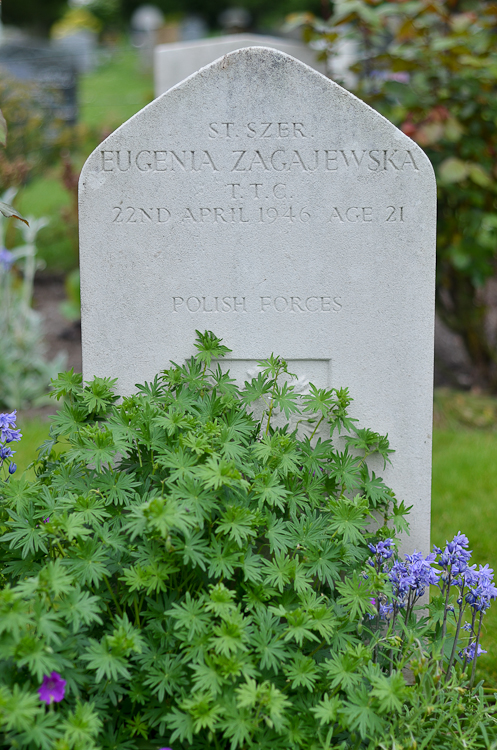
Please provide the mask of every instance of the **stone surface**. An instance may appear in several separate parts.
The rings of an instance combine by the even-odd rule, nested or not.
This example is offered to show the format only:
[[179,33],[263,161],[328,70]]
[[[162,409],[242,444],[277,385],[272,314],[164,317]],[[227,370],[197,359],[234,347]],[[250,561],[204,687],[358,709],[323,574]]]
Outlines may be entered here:
[[432,167],[420,148],[385,119],[336,84],[291,57],[271,49],[249,48],[227,55],[158,98],[107,138],[87,160],[80,181],[80,239],[84,376],[118,376],[121,394],[132,392],[135,383],[149,380],[171,360],[180,362],[194,353],[194,329],[212,329],[232,350],[233,369],[239,378],[247,379],[259,360],[273,352],[290,360],[302,391],[310,379],[320,386],[348,387],[354,399],[353,412],[363,426],[388,434],[395,452],[393,467],[375,469],[414,510],[409,548],[428,549],[430,512],[436,188]]
[[155,97],[159,96],[203,67],[210,64],[222,56],[239,49],[257,46],[276,49],[294,57],[323,73],[325,69],[324,63],[319,63],[316,59],[317,53],[302,43],[296,41],[267,36],[248,34],[235,34],[222,37],[191,42],[181,42],[170,44],[158,45],[154,52],[154,69]]

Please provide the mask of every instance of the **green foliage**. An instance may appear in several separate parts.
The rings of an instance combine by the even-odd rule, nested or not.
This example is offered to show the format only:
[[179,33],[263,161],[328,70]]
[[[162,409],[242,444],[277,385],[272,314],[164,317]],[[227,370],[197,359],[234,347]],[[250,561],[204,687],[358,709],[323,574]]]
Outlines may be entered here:
[[484,292],[485,282],[494,275],[497,220],[497,172],[495,167],[497,104],[495,93],[497,82],[497,55],[495,45],[497,25],[497,6],[493,3],[461,2],[381,0],[341,0],[328,23],[306,16],[308,40],[319,40],[325,56],[332,56],[337,42],[344,33],[357,41],[360,61],[354,68],[359,77],[354,92],[396,124],[425,150],[435,169],[438,184],[437,303],[439,313],[448,325],[462,336],[475,368],[478,384],[497,389],[497,351],[488,330],[487,298]]
[[[354,426],[346,411],[351,399],[346,391],[312,388],[309,395],[295,399],[285,361],[273,356],[259,364],[262,372],[241,390],[213,362],[226,351],[215,335],[198,334],[198,355],[184,365],[175,365],[118,402],[111,381],[102,378],[83,384],[79,375],[69,372],[54,381],[54,396],[66,399],[35,464],[36,480],[11,478],[0,486],[0,746],[65,750],[96,748],[200,750],[365,748],[388,747],[489,748],[497,733],[480,687],[472,691],[458,663],[449,680],[441,681],[439,623],[400,615],[398,634],[379,620],[372,598],[389,593],[387,576],[369,565],[369,543],[394,536],[390,524],[406,514],[394,495],[367,467],[368,456],[390,457],[387,438]],[[64,699],[45,708],[36,694],[43,678],[54,671],[67,681]],[[289,404],[300,420],[324,421],[312,439],[300,437],[297,429],[277,425]],[[254,389],[260,391],[260,419],[251,411]],[[407,684],[403,668],[414,671],[414,685]],[[384,524],[373,533],[370,522],[381,517]]]

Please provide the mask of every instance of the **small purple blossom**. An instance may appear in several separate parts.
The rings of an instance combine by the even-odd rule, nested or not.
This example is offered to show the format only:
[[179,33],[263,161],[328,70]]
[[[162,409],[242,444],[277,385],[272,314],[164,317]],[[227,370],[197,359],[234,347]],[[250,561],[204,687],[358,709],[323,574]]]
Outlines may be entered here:
[[493,580],[493,570],[488,565],[482,566],[480,565],[478,570],[472,578],[471,583],[472,586],[466,595],[465,600],[474,610],[485,612],[490,606],[491,601],[497,598],[497,589],[494,585]]
[[15,452],[15,451],[10,450],[12,449],[6,446],[2,446],[1,448],[0,446],[0,460],[2,461],[13,456]]
[[392,539],[388,538],[383,541],[379,541],[376,546],[370,543],[369,542],[368,547],[372,553],[380,557],[384,560],[389,559],[394,553],[394,543]]
[[428,554],[425,559],[421,552],[414,551],[412,555],[405,555],[405,562],[397,561],[393,565],[389,575],[389,579],[393,585],[395,596],[399,605],[403,607],[404,601],[409,592],[413,591],[416,598],[422,596],[427,587],[438,584],[440,574],[432,565],[436,559],[436,553]]
[[17,410],[15,410],[11,413],[0,413],[0,429],[2,429],[10,427],[15,428],[16,426],[16,414]]
[[17,465],[15,463],[11,463],[8,468],[8,471],[10,475],[14,474],[17,469]]
[[[473,643],[458,653],[461,658],[465,657],[470,661],[474,660],[475,654],[475,643]],[[483,654],[487,653],[487,651],[482,649],[480,645],[478,644],[476,655],[477,657]]]
[[16,441],[20,441],[22,437],[20,430],[16,429],[11,429],[7,427],[1,430],[1,440],[7,444]]
[[61,675],[54,671],[49,676],[45,675],[43,679],[43,682],[38,691],[41,701],[50,704],[53,702],[58,702],[62,701],[65,695],[65,691],[66,681],[62,679]]
[[9,270],[14,261],[14,257],[12,253],[2,246],[0,249],[0,267],[5,271]]

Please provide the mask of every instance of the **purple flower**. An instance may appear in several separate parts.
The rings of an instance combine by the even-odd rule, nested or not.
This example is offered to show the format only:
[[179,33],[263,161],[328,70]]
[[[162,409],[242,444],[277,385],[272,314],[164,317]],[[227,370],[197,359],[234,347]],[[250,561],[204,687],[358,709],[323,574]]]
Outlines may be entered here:
[[0,265],[5,271],[9,270],[14,261],[14,257],[12,253],[5,248],[3,246],[0,250]]
[[[459,652],[460,658],[467,657],[469,661],[473,661],[475,654],[475,643],[473,643],[462,651]],[[480,644],[478,644],[477,652],[476,655],[477,657],[483,654],[487,653],[487,651],[481,648]]]
[[17,469],[17,465],[15,463],[11,463],[8,468],[8,471],[10,475],[14,474]]
[[65,688],[66,682],[57,672],[53,671],[50,676],[44,675],[43,682],[38,691],[41,701],[49,704],[53,702],[59,702],[63,700],[65,693]]
[[472,577],[471,583],[472,587],[465,596],[466,601],[474,610],[485,612],[490,606],[491,601],[497,598],[497,589],[494,585],[493,580],[493,570],[487,565],[483,566],[479,565],[479,569]]
[[43,523],[48,523],[50,520],[50,518],[48,517],[45,519],[43,519]]
[[455,577],[466,573],[468,566],[468,562],[471,556],[471,552],[467,548],[469,544],[468,538],[459,531],[450,542],[446,542],[446,546],[444,550],[434,546],[435,553],[440,555],[439,565],[447,570],[450,566],[450,571],[452,575],[454,585],[461,585],[461,581],[456,581]]
[[389,575],[389,579],[393,585],[395,595],[399,606],[403,606],[405,598],[409,591],[413,591],[416,597],[422,596],[426,588],[432,585],[436,585],[439,580],[439,572],[431,566],[436,557],[436,553],[428,554],[425,559],[421,552],[414,551],[413,555],[405,555],[405,562],[397,561],[393,565]]
[[6,446],[2,446],[1,448],[0,446],[0,460],[4,460],[13,456],[15,452],[11,450],[12,449]]
[[8,443],[16,441],[20,441],[22,437],[20,430],[16,430],[6,427],[1,430],[1,439],[3,442]]

